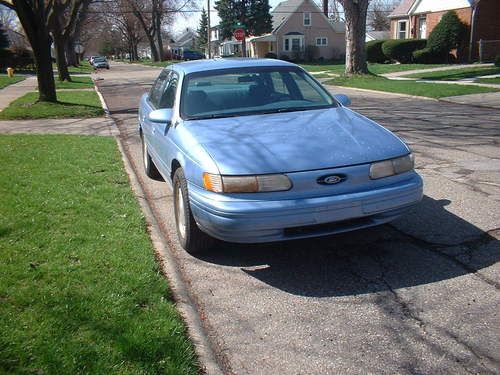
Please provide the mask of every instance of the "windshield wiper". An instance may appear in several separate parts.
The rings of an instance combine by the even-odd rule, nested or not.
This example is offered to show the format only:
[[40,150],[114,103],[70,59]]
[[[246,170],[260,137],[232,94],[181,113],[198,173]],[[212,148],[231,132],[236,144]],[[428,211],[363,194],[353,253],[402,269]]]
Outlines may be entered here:
[[212,119],[218,118],[235,117],[240,115],[238,114],[209,114],[211,115],[197,116],[190,117],[187,119],[191,120],[195,120]]

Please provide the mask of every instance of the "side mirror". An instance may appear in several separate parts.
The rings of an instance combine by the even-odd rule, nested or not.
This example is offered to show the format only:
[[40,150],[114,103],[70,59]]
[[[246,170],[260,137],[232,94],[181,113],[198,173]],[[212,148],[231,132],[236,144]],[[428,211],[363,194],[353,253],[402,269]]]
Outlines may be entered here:
[[155,110],[150,112],[148,116],[148,120],[154,123],[156,123],[170,125],[172,119],[173,113],[172,109],[168,108],[166,109],[161,109]]
[[334,95],[334,98],[343,106],[347,107],[351,105],[351,101],[349,97],[347,95],[341,94],[338,94]]

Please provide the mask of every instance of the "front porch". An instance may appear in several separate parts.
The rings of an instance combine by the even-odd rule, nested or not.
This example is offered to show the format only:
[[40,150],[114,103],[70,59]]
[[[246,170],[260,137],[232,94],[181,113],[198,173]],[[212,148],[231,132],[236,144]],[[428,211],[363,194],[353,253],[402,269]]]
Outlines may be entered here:
[[267,53],[273,53],[278,56],[276,45],[276,36],[272,34],[267,34],[262,36],[251,37],[247,39],[247,52],[249,57],[261,58],[265,57]]

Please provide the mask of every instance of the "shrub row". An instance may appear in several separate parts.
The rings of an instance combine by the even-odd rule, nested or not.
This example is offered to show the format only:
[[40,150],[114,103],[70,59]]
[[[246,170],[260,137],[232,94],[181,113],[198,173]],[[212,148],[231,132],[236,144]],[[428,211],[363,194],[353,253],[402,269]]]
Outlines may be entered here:
[[424,48],[426,44],[426,39],[406,39],[402,40],[396,39],[398,40],[378,40],[367,42],[366,47],[367,59],[369,62],[382,63],[388,60],[393,60],[402,63],[409,63],[413,61],[413,52],[420,49]]
[[401,63],[442,63],[451,62],[455,57],[450,55],[450,51],[454,49],[458,49],[464,42],[467,32],[466,25],[462,22],[454,11],[450,11],[445,13],[440,21],[434,28],[429,36],[428,40],[404,39],[406,40],[377,40],[366,43],[367,60],[370,62],[383,62],[387,60],[397,61]]
[[10,67],[20,70],[32,70],[35,68],[35,64],[33,56],[31,52],[27,50],[19,51],[13,51],[6,49],[0,51],[0,70],[4,70],[5,68]]

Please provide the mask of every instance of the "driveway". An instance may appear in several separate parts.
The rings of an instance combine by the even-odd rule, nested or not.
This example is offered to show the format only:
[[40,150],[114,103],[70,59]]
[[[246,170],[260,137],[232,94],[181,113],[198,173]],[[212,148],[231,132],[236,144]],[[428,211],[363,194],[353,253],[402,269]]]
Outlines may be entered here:
[[353,108],[388,127],[408,142],[415,151],[419,171],[425,179],[425,197],[422,203],[408,215],[390,225],[318,239],[259,245],[221,244],[203,256],[193,257],[182,251],[176,241],[171,192],[166,184],[147,179],[142,170],[136,111],[140,95],[148,89],[159,70],[140,66],[119,64],[100,74],[99,87],[118,126],[128,154],[161,227],[171,240],[171,249],[198,308],[221,366],[227,374],[437,374],[500,373],[499,319],[500,197],[500,111],[462,105],[341,89],[353,99]]

